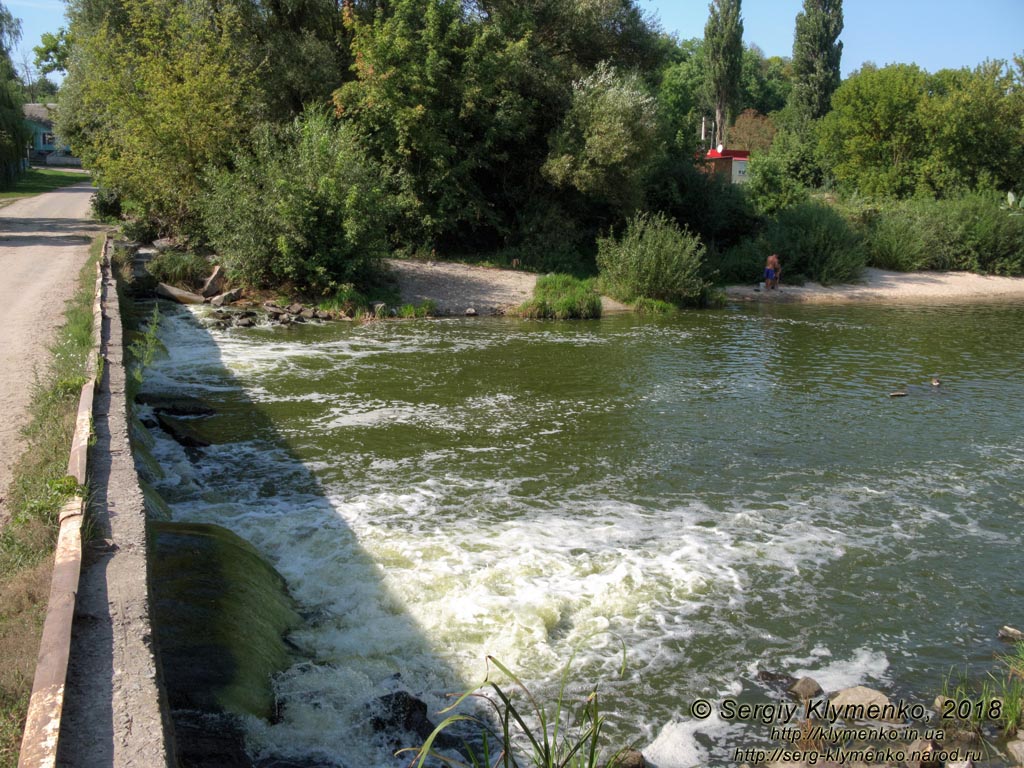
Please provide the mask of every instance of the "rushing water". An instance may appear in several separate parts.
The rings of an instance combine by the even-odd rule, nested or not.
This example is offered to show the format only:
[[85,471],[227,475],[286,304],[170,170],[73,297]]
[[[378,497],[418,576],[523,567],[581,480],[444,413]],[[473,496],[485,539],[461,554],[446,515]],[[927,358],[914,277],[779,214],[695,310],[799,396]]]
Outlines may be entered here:
[[[156,429],[158,457],[168,473],[160,485],[178,519],[224,524],[254,544],[281,571],[309,621],[292,639],[306,658],[275,682],[284,709],[281,722],[249,724],[252,750],[341,757],[348,766],[402,765],[372,736],[365,703],[400,687],[441,708],[444,694],[480,682],[490,653],[548,694],[573,653],[574,693],[598,681],[614,739],[637,742],[660,768],[731,764],[730,747],[768,743],[766,729],[689,717],[694,698],[774,699],[756,678],[757,670],[812,675],[829,691],[861,682],[928,705],[953,666],[981,676],[992,667],[998,626],[1024,622],[1022,526],[1024,513],[1024,307],[734,307],[659,320],[622,316],[581,323],[462,319],[210,331],[185,309],[166,310],[160,333],[170,352],[147,372],[146,390],[199,392],[218,412],[200,426],[216,443],[191,456]],[[625,675],[618,676],[622,641],[627,650]],[[887,396],[906,383],[908,397]]]

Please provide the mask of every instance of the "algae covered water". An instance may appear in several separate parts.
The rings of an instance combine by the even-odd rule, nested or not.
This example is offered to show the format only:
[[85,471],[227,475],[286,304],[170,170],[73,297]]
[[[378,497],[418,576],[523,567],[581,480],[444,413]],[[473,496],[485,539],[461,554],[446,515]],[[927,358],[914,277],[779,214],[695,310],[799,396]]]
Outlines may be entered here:
[[[316,755],[342,765],[387,766],[407,763],[372,727],[368,703],[394,690],[409,690],[437,712],[451,694],[482,680],[487,654],[499,658],[539,694],[551,696],[570,658],[573,696],[598,684],[612,743],[636,743],[660,768],[735,764],[734,748],[769,743],[767,727],[690,716],[694,700],[775,701],[759,671],[813,676],[827,691],[862,683],[928,706],[953,667],[982,677],[1005,647],[994,638],[1000,625],[1024,623],[1022,528],[1024,513],[1024,308],[987,304],[973,307],[733,307],[654,320],[620,315],[589,323],[459,319],[217,331],[204,327],[200,311],[165,307],[160,333],[169,353],[146,371],[145,392],[198,394],[215,412],[192,422],[209,447],[185,449],[159,429],[151,430],[164,476],[157,483],[176,520],[223,525],[247,540],[283,575],[306,621],[290,638],[297,661],[274,681],[279,717],[247,723],[247,742],[253,754]],[[907,397],[887,396],[906,385]]]

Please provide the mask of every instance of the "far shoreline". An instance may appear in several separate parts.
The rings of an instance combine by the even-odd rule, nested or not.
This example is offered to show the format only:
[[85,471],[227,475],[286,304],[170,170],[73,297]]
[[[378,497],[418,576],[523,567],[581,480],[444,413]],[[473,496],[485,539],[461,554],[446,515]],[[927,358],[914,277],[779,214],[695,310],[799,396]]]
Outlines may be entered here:
[[812,282],[801,285],[786,285],[784,270],[779,289],[770,291],[754,285],[732,285],[725,288],[726,297],[731,301],[777,303],[968,303],[1024,301],[1024,278],[981,275],[975,273],[944,271],[898,272],[867,267],[858,282],[827,286]]

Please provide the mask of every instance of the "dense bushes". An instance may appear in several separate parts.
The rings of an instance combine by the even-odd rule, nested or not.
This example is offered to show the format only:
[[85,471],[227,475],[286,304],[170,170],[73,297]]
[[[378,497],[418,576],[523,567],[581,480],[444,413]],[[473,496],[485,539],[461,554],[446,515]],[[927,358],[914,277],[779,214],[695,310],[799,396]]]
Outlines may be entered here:
[[703,261],[706,249],[698,237],[683,229],[663,213],[650,214],[642,213],[630,218],[621,240],[616,238],[613,231],[608,237],[598,240],[597,264],[600,270],[602,287],[608,294],[621,301],[632,302],[639,298],[657,299],[677,304],[700,303],[706,298],[710,285],[703,277]]
[[258,288],[289,283],[298,288],[325,294],[345,283],[359,283],[376,267],[384,249],[385,198],[379,172],[365,157],[348,128],[323,113],[308,112],[289,126],[276,130],[266,125],[255,129],[250,149],[235,154],[233,170],[213,171],[208,178],[209,191],[202,202],[202,218],[210,239],[231,277]]
[[722,278],[728,282],[747,282],[761,274],[766,256],[771,253],[778,253],[782,261],[784,279],[788,281],[814,280],[826,285],[851,281],[858,278],[866,264],[866,254],[862,238],[835,210],[824,204],[809,202],[784,209],[766,223],[758,236],[745,242],[725,255],[717,266]]
[[1010,215],[1000,209],[998,196],[978,193],[948,200],[926,200],[916,199],[890,204],[878,211],[866,225],[867,245],[871,264],[878,267],[903,271],[924,269],[963,270],[1005,275],[1024,275],[1024,217]]

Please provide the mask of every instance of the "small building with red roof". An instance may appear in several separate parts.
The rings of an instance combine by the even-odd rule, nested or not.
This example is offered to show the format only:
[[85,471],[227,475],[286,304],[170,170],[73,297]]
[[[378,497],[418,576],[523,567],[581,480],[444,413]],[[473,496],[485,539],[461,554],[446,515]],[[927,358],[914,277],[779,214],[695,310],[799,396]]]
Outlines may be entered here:
[[708,150],[703,160],[709,171],[729,178],[732,183],[746,183],[748,179],[747,170],[750,155],[749,151],[724,149],[722,145],[717,146],[719,147]]

